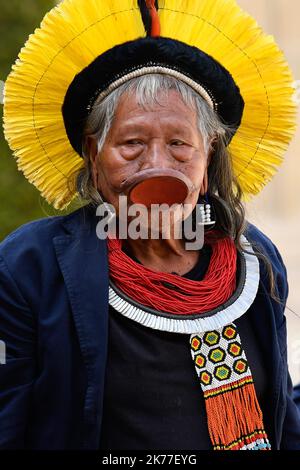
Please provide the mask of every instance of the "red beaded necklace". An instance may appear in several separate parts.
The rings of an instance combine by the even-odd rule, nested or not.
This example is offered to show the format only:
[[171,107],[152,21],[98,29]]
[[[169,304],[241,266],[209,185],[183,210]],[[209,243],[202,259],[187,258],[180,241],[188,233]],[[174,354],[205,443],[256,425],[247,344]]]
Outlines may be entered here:
[[[176,274],[158,272],[146,267],[130,258],[122,249],[122,239],[112,239],[108,237],[108,252],[110,277],[117,287],[127,296],[145,306],[151,307],[157,310],[177,314],[188,314],[203,313],[213,309],[227,301],[236,288],[236,271],[237,251],[232,238],[215,239],[211,244],[212,252],[210,263],[204,279],[200,281],[194,281]],[[165,283],[174,286],[174,290],[167,287]]]

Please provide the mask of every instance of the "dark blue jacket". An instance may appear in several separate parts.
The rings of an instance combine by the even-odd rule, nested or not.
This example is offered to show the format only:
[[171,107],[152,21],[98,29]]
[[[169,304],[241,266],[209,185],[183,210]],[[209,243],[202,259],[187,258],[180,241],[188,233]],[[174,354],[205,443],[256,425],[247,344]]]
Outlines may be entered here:
[[[99,444],[103,402],[104,378],[107,354],[108,330],[108,269],[106,241],[97,238],[95,228],[98,221],[89,205],[66,216],[53,216],[24,225],[11,234],[0,244],[0,339],[7,344],[7,363],[0,366],[0,448],[59,449],[97,449]],[[268,422],[269,436],[274,449],[285,449],[300,450],[300,414],[292,397],[293,389],[287,365],[286,320],[284,314],[284,307],[272,300],[268,294],[269,287],[265,269],[260,260],[261,278],[258,295],[250,308],[257,334],[269,362],[269,386],[268,408],[264,420]],[[254,226],[249,224],[246,236],[263,247],[272,261],[279,293],[285,304],[288,291],[285,267],[278,251],[272,242]]]

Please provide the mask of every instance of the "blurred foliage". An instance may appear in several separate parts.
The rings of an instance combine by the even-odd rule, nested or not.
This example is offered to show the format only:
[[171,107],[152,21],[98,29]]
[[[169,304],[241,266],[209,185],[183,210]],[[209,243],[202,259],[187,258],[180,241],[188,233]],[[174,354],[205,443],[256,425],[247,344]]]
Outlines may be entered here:
[[[27,181],[23,175],[17,168],[16,162],[3,135],[3,129],[1,124],[0,137],[0,240],[17,227],[31,220],[49,215],[61,214],[61,211],[56,211],[53,207],[49,206],[32,184]],[[50,10],[57,2],[53,0],[0,0],[0,80],[5,81],[7,76],[21,49],[30,34],[38,27],[46,12]],[[0,103],[0,116],[2,124],[2,115],[3,107]]]

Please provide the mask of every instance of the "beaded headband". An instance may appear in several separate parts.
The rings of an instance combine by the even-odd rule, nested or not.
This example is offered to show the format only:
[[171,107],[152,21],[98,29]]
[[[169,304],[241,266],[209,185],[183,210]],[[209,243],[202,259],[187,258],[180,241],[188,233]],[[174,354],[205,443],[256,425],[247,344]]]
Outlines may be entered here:
[[218,105],[215,101],[213,96],[211,92],[206,89],[201,85],[182,73],[171,68],[165,67],[158,65],[150,65],[132,71],[128,73],[119,78],[115,76],[116,80],[109,84],[105,90],[100,93],[98,89],[93,98],[86,108],[89,112],[91,110],[96,99],[99,103],[112,92],[120,86],[132,79],[149,74],[162,74],[174,77],[190,86],[193,90],[203,98],[213,110],[217,111]]

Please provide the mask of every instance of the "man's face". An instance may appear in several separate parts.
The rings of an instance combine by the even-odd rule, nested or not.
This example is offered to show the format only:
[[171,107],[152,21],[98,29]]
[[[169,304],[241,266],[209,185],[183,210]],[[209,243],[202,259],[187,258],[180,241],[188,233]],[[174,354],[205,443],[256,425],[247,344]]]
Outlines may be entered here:
[[163,168],[174,169],[183,173],[190,179],[195,189],[184,202],[194,208],[197,202],[200,190],[203,195],[202,185],[208,161],[204,148],[203,140],[198,129],[196,112],[183,102],[179,93],[171,89],[166,97],[163,93],[159,97],[159,102],[145,108],[138,104],[134,95],[125,95],[121,98],[114,117],[113,122],[101,152],[92,159],[92,164],[94,184],[108,202],[114,205],[117,213],[119,205],[118,200],[121,183],[130,176],[142,170],[156,168]]

